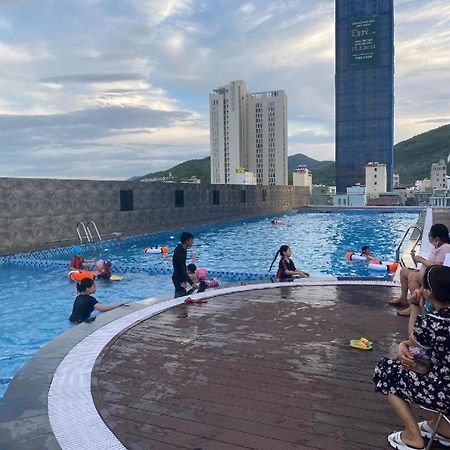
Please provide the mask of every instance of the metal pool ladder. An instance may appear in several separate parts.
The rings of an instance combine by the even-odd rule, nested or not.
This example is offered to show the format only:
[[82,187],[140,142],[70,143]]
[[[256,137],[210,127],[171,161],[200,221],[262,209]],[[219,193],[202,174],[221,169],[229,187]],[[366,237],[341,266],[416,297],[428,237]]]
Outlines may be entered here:
[[95,234],[99,241],[103,240],[102,239],[97,227],[94,221],[91,220],[86,224],[82,222],[77,223],[76,227],[76,231],[81,244],[82,242],[83,244],[83,239],[86,239],[86,242],[89,243],[94,242],[94,236],[91,230],[91,226],[93,229]]
[[[403,258],[400,257],[400,251],[403,244],[406,238],[411,230],[415,230],[419,231],[419,234],[415,242],[411,251],[411,255],[415,255],[415,250],[418,244],[422,237],[423,232],[422,228],[416,225],[413,225],[408,228],[404,234],[396,250],[396,261],[400,262],[401,267],[406,267],[406,263],[405,265]],[[415,263],[415,264],[417,268],[417,263]]]

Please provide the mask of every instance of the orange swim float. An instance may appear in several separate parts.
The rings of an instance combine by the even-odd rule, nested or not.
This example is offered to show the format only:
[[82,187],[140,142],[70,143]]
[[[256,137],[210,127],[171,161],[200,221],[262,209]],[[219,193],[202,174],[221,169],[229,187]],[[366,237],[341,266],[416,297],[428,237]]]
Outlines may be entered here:
[[94,280],[96,276],[93,272],[88,271],[76,270],[77,271],[72,271],[68,273],[69,278],[73,281],[77,281],[78,282],[86,278]]

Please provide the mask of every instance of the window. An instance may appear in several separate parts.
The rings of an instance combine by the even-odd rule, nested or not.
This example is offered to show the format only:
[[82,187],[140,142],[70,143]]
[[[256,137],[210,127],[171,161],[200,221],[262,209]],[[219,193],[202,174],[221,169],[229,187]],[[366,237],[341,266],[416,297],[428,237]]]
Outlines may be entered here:
[[131,211],[134,209],[133,200],[133,191],[131,190],[120,190],[120,211]]
[[375,180],[374,185],[377,185],[377,182]]
[[213,190],[213,205],[219,205],[220,203],[220,191],[218,190]]
[[246,203],[246,190],[244,189],[242,189],[240,194],[240,202],[242,203]]
[[262,200],[264,203],[267,199],[267,191],[268,190],[264,189],[262,191]]
[[175,207],[184,207],[184,191],[182,190],[175,190]]

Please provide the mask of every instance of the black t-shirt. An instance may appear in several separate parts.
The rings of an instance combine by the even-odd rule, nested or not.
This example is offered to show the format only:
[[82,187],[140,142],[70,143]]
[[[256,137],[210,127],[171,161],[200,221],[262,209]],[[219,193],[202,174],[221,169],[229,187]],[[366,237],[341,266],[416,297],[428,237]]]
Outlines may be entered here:
[[69,321],[73,323],[80,323],[86,321],[90,316],[93,311],[95,306],[98,302],[95,298],[89,295],[80,294],[76,298],[74,302],[73,309],[71,316],[69,317]]
[[187,254],[187,250],[180,244],[178,244],[174,251],[172,262],[173,262],[173,272],[172,279],[175,286],[179,287],[181,283],[189,283],[191,286],[193,283],[187,272],[186,264]]
[[285,270],[294,271],[296,270],[294,263],[290,258],[288,263],[285,259],[286,258],[282,258],[279,263],[278,276],[279,279],[288,279],[292,278],[292,275],[287,275]]

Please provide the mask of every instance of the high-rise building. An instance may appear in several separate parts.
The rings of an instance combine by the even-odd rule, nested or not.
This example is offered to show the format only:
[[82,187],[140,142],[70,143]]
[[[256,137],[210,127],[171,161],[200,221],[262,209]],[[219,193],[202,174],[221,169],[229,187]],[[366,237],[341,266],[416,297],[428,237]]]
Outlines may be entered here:
[[227,85],[214,90],[209,96],[210,114],[211,172],[211,183],[216,184],[240,184],[242,177],[242,169],[255,174],[257,184],[264,185],[288,185],[287,162],[287,97],[283,90],[254,93],[248,93],[244,81],[232,81]]
[[365,167],[365,178],[366,194],[371,195],[375,195],[387,192],[387,172],[385,164],[381,164],[377,162],[369,162]]
[[393,132],[394,110],[394,11],[393,0],[336,0],[336,73],[335,77],[336,113],[336,152],[337,192],[345,192],[346,187],[364,182],[364,168],[369,161],[376,161],[386,164],[387,172],[387,189],[391,191],[393,182]]
[[305,165],[298,165],[296,169],[293,173],[293,185],[295,186],[299,186],[308,187],[311,194],[312,190],[312,174]]
[[447,189],[447,163],[443,160],[441,160],[437,163],[433,163],[431,167],[431,184],[433,189]]

